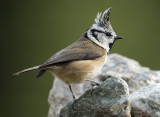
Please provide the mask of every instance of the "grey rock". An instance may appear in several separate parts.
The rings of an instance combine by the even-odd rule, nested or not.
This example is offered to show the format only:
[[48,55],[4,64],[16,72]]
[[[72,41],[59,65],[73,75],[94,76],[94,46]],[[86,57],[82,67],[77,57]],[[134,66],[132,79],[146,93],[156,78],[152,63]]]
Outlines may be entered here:
[[130,59],[126,57],[116,54],[112,54],[110,55],[109,55],[107,60],[106,63],[101,71],[98,76],[98,80],[100,81],[104,81],[106,79],[111,77],[109,76],[114,76],[119,77],[125,80],[127,83],[128,84],[130,93],[132,93],[143,87],[147,86],[154,83],[160,83],[160,71],[154,71],[149,69],[149,68],[141,66],[138,62],[132,59]]
[[[109,78],[113,76],[115,77],[119,77],[125,80],[127,83],[129,87],[129,92],[132,93],[143,87],[156,83],[160,83],[160,71],[154,71],[149,69],[149,68],[141,66],[139,63],[134,60],[128,58],[117,54],[110,54],[107,59],[106,63],[97,77],[96,76],[93,80],[97,81],[102,82]],[[49,110],[48,117],[57,117],[57,116],[60,112],[61,108],[65,106],[68,102],[72,101],[72,96],[68,87],[63,81],[61,81],[57,78],[55,78],[52,89],[51,90],[49,94],[49,98],[48,99],[50,106]],[[72,85],[72,88],[74,93],[77,97],[77,98],[83,94],[84,92],[92,87],[92,85],[90,82],[86,82],[84,83]]]
[[129,91],[127,83],[123,80],[119,78],[111,77],[113,78],[108,79],[98,87],[97,87],[92,90],[87,90],[81,97],[77,99],[74,105],[74,109],[76,110],[73,110],[72,103],[73,102],[71,102],[64,107],[61,111],[60,113],[60,117],[115,117],[130,117],[129,95]]
[[130,102],[132,109],[131,113],[132,117],[160,117],[160,83],[157,83],[153,84],[149,86],[142,88],[141,89],[137,91],[132,94],[131,95],[129,101],[130,99]]

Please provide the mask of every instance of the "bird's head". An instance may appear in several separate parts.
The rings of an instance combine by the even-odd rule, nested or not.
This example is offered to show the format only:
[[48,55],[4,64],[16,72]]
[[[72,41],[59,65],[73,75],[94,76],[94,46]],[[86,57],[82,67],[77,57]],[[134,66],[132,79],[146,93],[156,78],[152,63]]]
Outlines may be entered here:
[[106,50],[108,53],[114,43],[116,41],[114,40],[123,39],[123,37],[119,36],[117,36],[113,29],[109,20],[109,16],[111,8],[110,8],[108,9],[101,15],[101,13],[98,13],[96,18],[95,20],[95,24],[92,25],[86,32],[86,36],[92,41],[103,48],[106,49]]

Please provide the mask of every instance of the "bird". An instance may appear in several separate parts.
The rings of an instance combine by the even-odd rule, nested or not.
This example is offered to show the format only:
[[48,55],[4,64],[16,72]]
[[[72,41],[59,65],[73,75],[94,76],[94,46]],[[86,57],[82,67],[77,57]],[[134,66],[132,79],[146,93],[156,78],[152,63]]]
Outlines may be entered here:
[[112,47],[116,40],[121,39],[123,39],[123,37],[116,35],[111,25],[109,18],[111,7],[109,8],[103,12],[103,14],[98,12],[95,22],[89,29],[84,32],[80,38],[70,45],[63,49],[59,51],[52,56],[45,62],[42,64],[29,68],[20,71],[13,74],[14,75],[18,75],[22,73],[35,70],[39,70],[38,75],[37,73],[36,78],[38,78],[43,75],[46,71],[51,73],[55,78],[55,76],[57,77],[68,85],[73,97],[73,100],[77,99],[76,98],[72,91],[71,84],[77,84],[82,83],[88,80],[92,82],[92,80],[91,79],[95,77],[102,68],[106,61],[108,55]]

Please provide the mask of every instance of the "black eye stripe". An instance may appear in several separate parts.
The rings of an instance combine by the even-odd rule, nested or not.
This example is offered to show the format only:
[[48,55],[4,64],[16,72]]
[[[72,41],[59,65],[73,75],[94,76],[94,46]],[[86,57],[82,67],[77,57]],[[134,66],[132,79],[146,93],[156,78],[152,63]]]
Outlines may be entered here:
[[93,29],[91,30],[93,35],[95,35],[94,32],[104,33],[106,36],[111,36],[113,35],[109,32],[104,32],[99,30]]
[[92,32],[92,36],[98,41],[99,41],[96,34],[94,33],[99,31],[96,31],[98,30],[92,29],[91,32]]
[[94,32],[96,31],[92,31],[92,34],[95,39],[98,40],[97,36]]
[[91,33],[97,32],[101,33],[105,33],[105,32],[98,30],[94,29],[90,30],[93,32]]

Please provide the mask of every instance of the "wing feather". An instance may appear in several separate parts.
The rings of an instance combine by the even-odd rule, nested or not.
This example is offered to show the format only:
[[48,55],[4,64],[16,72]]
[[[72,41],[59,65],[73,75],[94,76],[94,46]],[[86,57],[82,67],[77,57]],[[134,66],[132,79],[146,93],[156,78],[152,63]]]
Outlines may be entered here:
[[78,40],[77,41],[66,48],[60,51],[55,54],[43,64],[39,67],[42,68],[43,68],[51,66],[55,64],[57,64],[67,62],[78,60],[89,60],[98,58],[104,55],[105,51],[104,49],[100,47],[96,44],[88,39],[82,38]]

